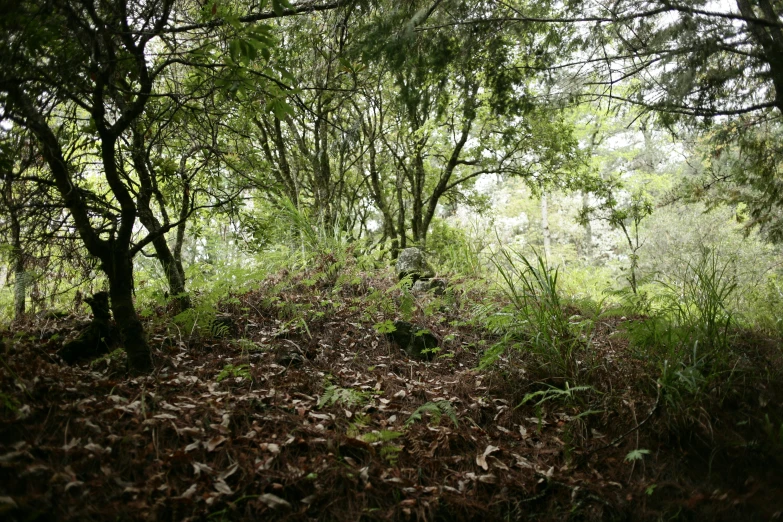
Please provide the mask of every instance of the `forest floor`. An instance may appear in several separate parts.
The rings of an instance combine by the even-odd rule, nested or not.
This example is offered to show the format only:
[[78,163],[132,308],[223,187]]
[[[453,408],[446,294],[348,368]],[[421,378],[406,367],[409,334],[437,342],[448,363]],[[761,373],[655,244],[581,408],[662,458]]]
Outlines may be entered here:
[[[578,520],[765,520],[778,518],[783,510],[783,470],[780,446],[773,441],[781,417],[781,381],[758,376],[772,364],[781,367],[779,346],[754,347],[728,391],[718,399],[675,411],[657,386],[658,370],[629,348],[628,340],[618,333],[628,318],[610,317],[596,321],[584,363],[591,372],[579,387],[551,377],[522,350],[509,350],[487,369],[479,369],[480,353],[498,339],[464,318],[469,307],[490,298],[473,288],[444,301],[427,295],[415,297],[410,320],[430,330],[441,341],[441,350],[432,361],[410,358],[382,334],[378,325],[400,313],[387,305],[401,303],[393,275],[361,274],[335,288],[317,280],[281,275],[244,294],[231,296],[220,305],[222,320],[212,334],[188,335],[160,308],[148,319],[156,369],[149,377],[127,377],[120,354],[73,366],[62,365],[54,353],[87,317],[32,320],[7,332],[0,374],[0,518],[7,520]],[[773,428],[766,436],[760,418]]]

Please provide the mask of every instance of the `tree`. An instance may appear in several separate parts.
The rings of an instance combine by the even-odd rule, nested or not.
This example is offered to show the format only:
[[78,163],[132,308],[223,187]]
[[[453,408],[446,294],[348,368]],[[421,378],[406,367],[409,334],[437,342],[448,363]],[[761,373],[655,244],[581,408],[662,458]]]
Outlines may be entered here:
[[[736,11],[727,4],[717,7],[703,0],[675,2],[653,0],[644,2],[621,2],[614,4],[608,14],[612,22],[596,24],[595,36],[601,29],[605,36],[599,40],[604,48],[592,50],[597,55],[611,49],[616,51],[607,53],[604,86],[609,88],[631,77],[635,78],[635,93],[628,97],[621,97],[645,108],[667,114],[706,117],[742,114],[776,108],[779,117],[783,107],[783,11],[780,3],[773,0],[736,0]],[[610,91],[603,90],[602,95],[611,95]]]
[[[17,128],[13,128],[0,131],[0,207],[3,218],[0,222],[0,230],[7,239],[8,251],[14,275],[14,319],[19,320],[24,317],[26,310],[26,296],[29,279],[26,267],[32,246],[29,235],[34,234],[34,230],[44,220],[48,226],[48,212],[43,213],[44,219],[40,219],[42,209],[33,208],[40,196],[33,184],[26,183],[24,178],[28,170],[32,170],[36,165],[37,153],[28,136]],[[47,187],[36,187],[45,190]]]
[[[161,201],[145,137],[154,120],[149,103],[156,97],[178,98],[171,85],[179,80],[176,75],[164,78],[166,72],[179,65],[226,71],[221,87],[231,86],[245,65],[262,49],[267,56],[271,42],[257,38],[264,30],[244,25],[268,18],[291,15],[310,10],[333,9],[336,5],[293,8],[283,0],[272,0],[273,13],[261,12],[239,17],[233,5],[192,10],[186,1],[176,5],[178,19],[192,19],[193,23],[173,27],[170,22],[176,0],[152,0],[140,4],[126,0],[114,0],[96,3],[86,0],[47,0],[42,2],[24,1],[3,13],[0,27],[4,36],[0,44],[0,115],[33,133],[51,176],[46,182],[54,186],[89,254],[99,259],[108,280],[112,311],[128,354],[130,368],[139,373],[151,369],[150,350],[133,302],[133,257],[147,245],[152,244],[170,276],[182,275],[175,253],[168,252],[163,235],[183,224],[187,217],[188,179],[184,176],[179,220],[166,220],[166,206]],[[233,39],[201,44],[195,34],[218,32],[225,27]],[[135,226],[138,217],[148,229],[147,235],[138,235]],[[161,223],[151,205],[157,201]],[[75,154],[86,147],[87,154]]]
[[[123,1],[98,4],[52,0],[47,2],[24,2],[2,20],[5,37],[2,43],[3,62],[0,83],[4,116],[30,130],[37,138],[55,184],[81,238],[90,254],[98,258],[108,278],[112,309],[128,354],[129,365],[134,371],[145,372],[151,369],[152,362],[144,330],[133,305],[133,254],[146,243],[132,244],[138,209],[130,190],[131,182],[119,168],[118,141],[142,113],[153,91],[153,83],[164,67],[158,65],[153,68],[147,59],[149,43],[166,27],[173,5],[171,0],[153,1],[139,6]],[[102,216],[92,215],[88,200],[95,195],[88,188],[86,168],[79,171],[65,152],[79,139],[73,133],[75,127],[90,132],[99,150],[101,171],[111,196]],[[145,241],[150,242],[156,237],[148,235]]]
[[[407,222],[414,242],[425,243],[429,227],[442,199],[462,199],[461,191],[482,174],[497,173],[534,176],[524,157],[537,157],[535,140],[526,132],[548,118],[556,123],[547,131],[554,131],[561,119],[556,115],[538,118],[536,95],[546,90],[544,84],[525,74],[523,65],[541,62],[542,49],[557,45],[556,34],[543,25],[507,25],[507,18],[514,10],[507,4],[477,1],[411,3],[391,9],[387,6],[380,7],[382,21],[367,31],[364,44],[365,56],[380,54],[385,60],[392,98],[384,103],[387,131],[378,133],[386,150],[392,156],[396,172],[395,195],[397,210],[396,224],[401,246],[405,247]],[[377,188],[372,184],[376,203],[384,204]],[[383,211],[385,224],[390,213]]]

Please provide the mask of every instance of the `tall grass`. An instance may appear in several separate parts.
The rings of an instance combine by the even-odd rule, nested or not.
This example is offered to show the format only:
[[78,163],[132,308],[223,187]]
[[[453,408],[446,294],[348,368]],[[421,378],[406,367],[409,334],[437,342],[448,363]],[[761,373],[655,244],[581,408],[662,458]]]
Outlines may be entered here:
[[[511,313],[500,316],[506,319],[508,328],[503,344],[507,344],[511,339],[523,339],[519,346],[534,353],[539,363],[548,370],[551,376],[564,378],[574,382],[579,379],[580,370],[577,353],[584,345],[583,340],[572,331],[570,320],[559,293],[558,283],[559,273],[557,269],[548,266],[545,259],[535,252],[535,262],[519,252],[509,248],[503,248],[491,259],[498,273],[501,290],[511,302]],[[496,350],[490,357],[497,355]]]

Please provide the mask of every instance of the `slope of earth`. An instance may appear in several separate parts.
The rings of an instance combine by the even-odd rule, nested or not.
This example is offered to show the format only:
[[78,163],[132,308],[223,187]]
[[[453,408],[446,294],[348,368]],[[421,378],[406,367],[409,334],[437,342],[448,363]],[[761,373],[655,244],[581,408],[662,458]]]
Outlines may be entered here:
[[[337,278],[315,273],[277,277],[246,294],[230,296],[220,304],[220,318],[201,330],[161,314],[149,323],[157,370],[150,376],[127,378],[121,353],[77,366],[64,366],[54,355],[76,320],[34,321],[7,333],[0,371],[0,518],[7,520],[530,520],[764,520],[781,515],[783,475],[778,447],[759,433],[757,419],[764,417],[774,433],[780,420],[779,380],[739,380],[736,393],[725,392],[715,410],[673,411],[657,385],[658,371],[635,354],[616,332],[624,317],[597,319],[579,364],[591,367],[582,389],[546,374],[547,366],[524,350],[508,350],[490,367],[478,370],[481,354],[499,339],[474,320],[477,303],[485,310],[503,305],[479,283],[452,281],[446,296],[411,295],[389,275],[356,271]],[[431,331],[441,344],[433,360],[411,358],[381,332],[401,317]]]

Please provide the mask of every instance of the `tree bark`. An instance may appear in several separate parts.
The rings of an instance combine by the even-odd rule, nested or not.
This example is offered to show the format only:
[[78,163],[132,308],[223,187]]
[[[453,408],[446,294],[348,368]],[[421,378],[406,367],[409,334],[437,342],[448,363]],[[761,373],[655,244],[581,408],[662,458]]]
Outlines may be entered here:
[[152,363],[150,351],[143,326],[136,313],[133,301],[133,263],[126,249],[121,248],[113,250],[110,261],[112,266],[103,268],[109,276],[109,293],[111,300],[111,309],[120,333],[121,339],[128,356],[129,368],[136,373],[147,373],[152,370]]
[[[586,218],[584,224],[584,229],[585,233],[584,240],[584,250],[583,252],[587,261],[590,261],[592,257],[592,245],[593,237],[591,223],[589,217],[585,211]],[[589,210],[589,192],[583,190],[581,194],[583,211]]]
[[21,240],[21,229],[19,221],[15,214],[15,208],[11,213],[11,223],[12,247],[11,254],[15,279],[14,292],[14,317],[17,321],[23,319],[26,309],[26,305],[25,301],[26,297],[27,275],[25,270],[24,255]]
[[543,190],[540,197],[541,213],[541,222],[543,237],[544,251],[545,259],[548,261],[551,257],[551,235],[548,217],[548,208],[547,193]]
[[[153,179],[152,165],[148,165],[145,153],[146,148],[143,139],[143,133],[140,129],[133,127],[133,146],[132,155],[134,167],[139,178],[140,186],[137,197],[138,217],[144,227],[155,236],[152,242],[156,255],[162,266],[169,289],[169,294],[176,304],[177,312],[182,311],[190,307],[190,300],[186,293],[186,281],[183,267],[172,252],[162,231],[163,227],[151,209],[153,192],[157,195],[160,202],[162,198],[156,189]],[[183,155],[180,164],[180,173],[183,180],[186,199],[185,210],[187,207],[187,199],[188,186],[184,171],[187,159],[190,153]],[[186,212],[179,225],[184,226],[184,219],[188,217]],[[163,209],[165,221],[168,225],[168,216]]]
[[[775,104],[778,110],[783,114],[783,29],[778,25],[781,21],[780,15],[776,14],[775,9],[769,0],[759,0],[755,3],[748,0],[736,0],[736,4],[741,14],[749,19],[759,18],[773,24],[768,26],[751,21],[746,22],[753,38],[762,50],[762,58],[769,66],[769,76],[772,81],[775,91]],[[760,12],[754,8],[754,3],[759,6]]]

